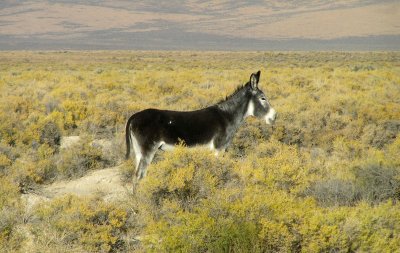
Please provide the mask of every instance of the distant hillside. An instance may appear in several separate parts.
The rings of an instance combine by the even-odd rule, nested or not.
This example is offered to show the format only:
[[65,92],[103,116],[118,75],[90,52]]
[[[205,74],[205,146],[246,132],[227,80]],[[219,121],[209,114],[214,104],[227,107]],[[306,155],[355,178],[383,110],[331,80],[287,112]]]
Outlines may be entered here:
[[0,50],[39,49],[136,49],[155,50],[159,49],[222,50],[400,50],[400,1],[293,1],[288,3],[279,1],[253,1],[249,3],[241,3],[231,0],[221,1],[164,1],[90,1],[75,0],[71,1],[60,0],[35,2],[29,1],[13,1],[8,0],[0,2]]

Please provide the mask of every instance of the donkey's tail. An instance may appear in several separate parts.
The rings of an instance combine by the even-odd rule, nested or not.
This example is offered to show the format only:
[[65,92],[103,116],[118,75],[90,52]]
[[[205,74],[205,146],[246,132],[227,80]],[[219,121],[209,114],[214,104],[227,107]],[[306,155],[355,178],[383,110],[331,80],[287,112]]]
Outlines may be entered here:
[[125,158],[126,160],[129,159],[130,155],[131,151],[130,153],[131,142],[132,144],[131,135],[131,126],[130,128],[131,123],[131,119],[130,117],[126,125],[126,153]]

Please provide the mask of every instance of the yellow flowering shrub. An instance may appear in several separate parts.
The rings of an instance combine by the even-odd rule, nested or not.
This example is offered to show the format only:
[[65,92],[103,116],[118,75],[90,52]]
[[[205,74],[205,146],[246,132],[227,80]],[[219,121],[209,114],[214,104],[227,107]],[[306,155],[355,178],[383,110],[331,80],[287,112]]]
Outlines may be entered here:
[[[120,244],[127,218],[127,211],[115,205],[105,203],[100,200],[75,197],[70,195],[56,199],[48,203],[42,205],[37,208],[35,214],[40,221],[42,221],[42,226],[48,227],[58,234],[62,233],[64,234],[60,241],[68,247],[72,249],[74,245],[82,245],[83,249],[92,252],[109,252],[116,249]],[[43,228],[39,227],[34,230],[39,236]]]
[[[16,251],[33,241],[32,251],[83,252],[116,252],[120,251],[165,252],[396,252],[399,248],[400,155],[399,52],[150,52],[128,51],[64,52],[0,52],[0,184],[0,251]],[[276,124],[268,127],[263,120],[248,118],[236,134],[227,152],[216,157],[212,152],[198,148],[190,150],[179,146],[172,152],[158,152],[148,171],[148,176],[136,185],[134,196],[121,197],[119,204],[70,196],[50,201],[40,206],[23,206],[20,199],[45,184],[58,180],[84,176],[86,171],[119,165],[123,156],[125,123],[130,115],[146,108],[177,110],[195,110],[218,102],[248,80],[250,73],[261,70],[261,87],[278,113]],[[62,138],[71,135],[80,136],[82,141],[66,149],[60,148]],[[132,182],[133,166],[131,160],[121,166],[124,181]]]

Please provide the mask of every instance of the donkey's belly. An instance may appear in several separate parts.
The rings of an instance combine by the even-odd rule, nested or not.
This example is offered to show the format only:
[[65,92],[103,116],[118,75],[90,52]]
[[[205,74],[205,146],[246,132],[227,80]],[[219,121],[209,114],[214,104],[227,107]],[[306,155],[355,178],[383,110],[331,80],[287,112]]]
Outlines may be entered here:
[[168,144],[163,141],[160,143],[159,149],[160,149],[164,151],[170,151],[174,149],[175,145],[172,144]]
[[[209,149],[213,151],[215,150],[214,141],[214,139],[211,139],[209,142],[205,143],[200,143],[191,145],[187,145],[187,147],[191,148],[196,147],[201,147]],[[160,149],[164,151],[170,151],[174,149],[176,144],[170,143],[166,143],[165,141],[161,141],[159,146],[159,150]]]
[[217,128],[208,126],[204,124],[193,124],[189,125],[185,122],[186,123],[173,122],[173,123],[162,126],[163,129],[160,134],[160,141],[168,145],[174,145],[182,143],[188,147],[197,146],[204,146],[202,145],[208,146],[212,143],[215,136],[219,134]]

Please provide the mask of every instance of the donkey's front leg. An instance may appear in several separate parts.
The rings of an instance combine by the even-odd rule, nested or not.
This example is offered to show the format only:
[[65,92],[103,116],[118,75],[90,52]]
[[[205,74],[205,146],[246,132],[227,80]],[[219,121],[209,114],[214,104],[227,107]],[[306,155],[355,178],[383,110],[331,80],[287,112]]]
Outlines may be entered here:
[[215,140],[214,145],[215,148],[213,149],[215,156],[220,156],[220,155],[224,156],[231,142],[231,138],[228,138],[228,136],[224,135]]

